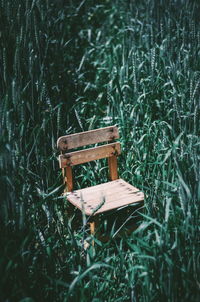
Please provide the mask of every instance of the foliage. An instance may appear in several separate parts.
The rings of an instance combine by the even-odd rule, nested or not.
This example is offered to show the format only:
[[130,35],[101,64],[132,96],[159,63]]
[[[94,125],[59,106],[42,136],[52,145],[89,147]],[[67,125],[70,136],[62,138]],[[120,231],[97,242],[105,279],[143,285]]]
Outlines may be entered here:
[[[200,178],[199,172],[200,68],[200,27],[198,21],[200,6],[198,1],[161,1],[122,1],[118,0],[48,1],[35,0],[17,1],[0,0],[0,63],[2,67],[0,75],[1,98],[0,107],[1,142],[0,171],[1,198],[0,209],[1,232],[0,259],[0,301],[116,301],[188,301],[195,302],[200,300],[199,226]],[[119,172],[122,177],[143,190],[146,197],[142,223],[130,237],[119,240],[115,240],[116,225],[111,231],[111,240],[105,244],[96,240],[95,248],[91,247],[84,253],[83,240],[87,235],[87,226],[83,217],[82,226],[74,233],[73,228],[75,217],[69,220],[65,214],[67,206],[61,195],[62,190],[61,177],[57,162],[56,138],[67,133],[97,128],[115,123],[119,126],[123,153],[119,160]],[[106,180],[105,161],[78,168],[77,174],[78,186],[91,185]]]

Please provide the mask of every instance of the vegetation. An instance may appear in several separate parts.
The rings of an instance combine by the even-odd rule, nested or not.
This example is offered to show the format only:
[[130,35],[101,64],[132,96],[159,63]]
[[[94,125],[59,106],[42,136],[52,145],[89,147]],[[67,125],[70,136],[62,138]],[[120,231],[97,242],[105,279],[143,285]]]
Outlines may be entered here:
[[[108,0],[58,1],[27,0],[21,1],[0,0],[0,62],[1,66],[0,81],[1,93],[0,111],[1,139],[0,176],[1,193],[0,214],[1,223],[0,242],[0,301],[39,301],[112,301],[151,302],[170,301],[200,302],[200,208],[199,142],[200,101],[200,25],[198,21],[200,10],[200,1],[184,0],[115,1]],[[142,221],[138,229],[129,237],[116,241],[114,235],[117,231],[114,225],[110,231],[112,240],[105,244],[96,240],[95,249],[89,248],[84,254],[82,238],[87,236],[87,226],[83,223],[81,228],[75,232],[65,214],[66,202],[61,196],[62,182],[57,160],[56,139],[61,135],[116,124],[120,130],[123,153],[119,161],[119,175],[143,190],[146,197]],[[106,180],[105,161],[78,168],[77,176],[78,186],[92,185]]]

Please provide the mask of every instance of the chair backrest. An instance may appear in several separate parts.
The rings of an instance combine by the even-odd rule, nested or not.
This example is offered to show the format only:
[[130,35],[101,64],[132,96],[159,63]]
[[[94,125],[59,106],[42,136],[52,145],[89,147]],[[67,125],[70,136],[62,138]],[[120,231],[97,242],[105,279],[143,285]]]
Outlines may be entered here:
[[[59,162],[60,166],[63,170],[64,181],[67,186],[67,191],[73,191],[72,171],[71,167],[80,164],[103,158],[108,158],[108,162],[111,181],[118,178],[117,167],[117,162],[116,157],[121,153],[120,146],[120,142],[112,142],[113,141],[119,138],[119,134],[117,126],[110,126],[107,127],[89,131],[68,135],[60,137],[57,142],[57,146],[61,152],[61,154],[59,157]],[[103,143],[101,142],[111,142],[104,145],[77,151],[67,152],[72,149],[80,147],[98,143]]]

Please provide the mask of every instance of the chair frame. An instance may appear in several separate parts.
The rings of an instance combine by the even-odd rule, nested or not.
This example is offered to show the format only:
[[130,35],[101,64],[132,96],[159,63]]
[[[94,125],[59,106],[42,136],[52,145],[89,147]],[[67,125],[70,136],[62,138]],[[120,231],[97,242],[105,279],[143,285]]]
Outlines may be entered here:
[[[58,139],[57,144],[58,149],[61,151],[61,155],[59,157],[59,163],[62,170],[63,178],[65,186],[65,194],[68,192],[73,192],[73,186],[74,188],[73,179],[72,166],[77,165],[96,160],[103,158],[107,158],[108,160],[109,177],[111,181],[118,180],[118,173],[117,156],[121,153],[120,144],[119,142],[114,142],[114,140],[119,139],[119,133],[118,129],[116,125],[107,127],[63,136]],[[93,215],[89,221],[91,234],[94,235],[98,226],[98,215]],[[109,142],[103,145],[92,148],[85,149],[77,151],[69,152],[69,150],[93,144],[101,143],[104,142]]]

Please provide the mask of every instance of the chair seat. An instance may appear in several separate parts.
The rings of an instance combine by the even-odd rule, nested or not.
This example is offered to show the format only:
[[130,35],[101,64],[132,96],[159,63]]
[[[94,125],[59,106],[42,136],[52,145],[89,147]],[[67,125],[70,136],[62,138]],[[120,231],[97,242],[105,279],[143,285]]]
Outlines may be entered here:
[[74,191],[66,193],[65,194],[69,202],[71,202],[74,206],[78,208],[87,215],[91,216],[118,208],[128,205],[136,203],[143,203],[144,199],[144,194],[140,190],[133,186],[128,183],[122,179],[118,179],[116,180],[94,186]]

